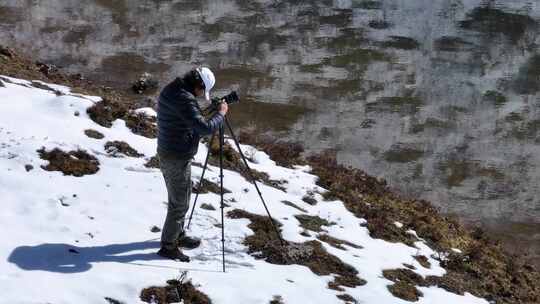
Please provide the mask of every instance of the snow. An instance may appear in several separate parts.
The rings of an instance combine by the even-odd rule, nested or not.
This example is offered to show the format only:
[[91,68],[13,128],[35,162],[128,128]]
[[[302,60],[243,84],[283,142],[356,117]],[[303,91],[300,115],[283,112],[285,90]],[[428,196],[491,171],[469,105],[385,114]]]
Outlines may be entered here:
[[143,107],[145,108],[140,108],[136,110],[135,109],[135,113],[141,113],[151,117],[157,117],[157,113],[156,112],[153,108],[149,107]]
[[[166,211],[166,190],[160,170],[143,167],[147,159],[155,154],[156,141],[132,133],[122,120],[116,120],[111,128],[104,128],[94,123],[86,114],[86,109],[100,98],[71,94],[69,88],[46,84],[66,94],[58,97],[53,92],[31,87],[31,82],[5,77],[4,87],[0,87],[0,195],[2,202],[0,217],[4,232],[0,248],[0,277],[1,303],[105,303],[105,296],[129,303],[138,303],[141,289],[154,285],[164,285],[167,280],[176,278],[184,271],[188,271],[188,277],[216,303],[268,303],[274,295],[281,295],[285,303],[343,303],[335,296],[342,293],[326,288],[334,276],[316,276],[307,267],[296,265],[274,265],[250,256],[241,241],[251,233],[246,219],[225,219],[226,274],[221,272],[221,230],[214,225],[220,223],[220,210],[212,211],[196,208],[190,234],[202,238],[202,246],[186,252],[193,260],[189,263],[181,263],[161,258],[155,254],[159,246],[159,235],[149,231],[153,225],[161,227]],[[340,250],[323,243],[327,251],[356,268],[367,285],[344,289],[360,303],[409,303],[393,296],[386,287],[392,283],[382,276],[382,269],[403,267],[404,262],[414,266],[420,275],[442,275],[446,272],[432,256],[436,253],[421,240],[416,243],[416,248],[371,238],[365,226],[366,221],[351,214],[340,201],[324,202],[319,194],[314,197],[320,202],[313,206],[301,201],[308,192],[326,192],[316,184],[316,176],[309,173],[309,166],[298,166],[293,169],[278,166],[264,153],[249,146],[241,145],[251,167],[269,174],[272,179],[286,180],[285,191],[258,184],[272,215],[283,224],[283,236],[286,240],[301,242],[315,239],[316,232],[307,237],[299,234],[303,230],[294,216],[302,212],[280,202],[287,200],[337,225],[323,227],[329,235],[363,246],[360,250],[346,245],[347,250]],[[83,149],[98,158],[101,167],[96,174],[81,177],[65,176],[60,172],[47,172],[39,167],[46,164],[35,151],[41,148],[51,149],[58,147],[65,151]],[[225,170],[225,187],[233,192],[224,196],[230,206],[225,212],[237,208],[256,214],[267,215],[253,186],[236,172]],[[460,296],[436,287],[419,288],[424,294],[417,303],[488,303],[469,294]],[[114,140],[124,140],[146,157],[140,158],[115,158],[107,156],[103,143]],[[219,195],[209,193],[200,195],[198,204],[207,203],[218,207]],[[105,138],[100,140],[89,138],[82,133],[86,129],[94,129],[104,134]],[[424,254],[432,265],[430,269],[422,267],[412,256]],[[210,165],[205,178],[217,182],[219,169]],[[202,144],[194,160],[203,163],[208,149]],[[193,165],[192,177],[195,182],[199,180],[202,169]],[[35,169],[26,172],[25,164],[32,164]]]

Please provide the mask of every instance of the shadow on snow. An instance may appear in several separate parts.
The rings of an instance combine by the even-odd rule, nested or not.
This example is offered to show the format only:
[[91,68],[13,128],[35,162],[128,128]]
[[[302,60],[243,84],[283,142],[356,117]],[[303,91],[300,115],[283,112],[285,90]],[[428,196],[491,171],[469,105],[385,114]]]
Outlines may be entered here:
[[55,243],[47,243],[34,246],[22,246],[15,248],[8,258],[8,262],[12,263],[25,270],[38,270],[62,273],[75,273],[87,271],[92,268],[92,263],[107,262],[130,263],[128,262],[139,261],[162,260],[163,258],[159,256],[154,252],[150,253],[139,253],[126,255],[127,252],[138,250],[157,249],[161,244],[157,241],[147,241],[145,242],[137,242],[131,243],[89,247],[80,247],[67,244]]

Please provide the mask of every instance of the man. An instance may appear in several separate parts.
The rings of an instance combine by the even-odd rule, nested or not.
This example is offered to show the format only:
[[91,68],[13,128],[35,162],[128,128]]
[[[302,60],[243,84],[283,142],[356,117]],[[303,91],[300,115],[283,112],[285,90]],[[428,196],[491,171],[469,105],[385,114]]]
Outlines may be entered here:
[[228,110],[228,105],[224,102],[220,103],[218,110],[210,119],[206,120],[203,116],[200,108],[195,98],[203,96],[209,101],[209,93],[215,83],[215,77],[210,69],[203,67],[189,71],[181,78],[177,78],[161,91],[158,101],[157,119],[158,123],[158,144],[157,151],[168,194],[168,209],[161,236],[161,247],[157,254],[161,256],[189,263],[189,257],[184,254],[178,247],[191,249],[200,246],[200,240],[186,235],[184,229],[184,219],[189,207],[192,186],[191,179],[191,159],[197,153],[200,137],[211,134],[220,127]]

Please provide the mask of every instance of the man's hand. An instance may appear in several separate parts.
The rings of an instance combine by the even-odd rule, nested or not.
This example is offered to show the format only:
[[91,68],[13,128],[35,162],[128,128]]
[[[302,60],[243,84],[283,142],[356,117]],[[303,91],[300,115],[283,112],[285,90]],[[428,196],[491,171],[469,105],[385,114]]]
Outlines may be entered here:
[[219,106],[218,110],[221,115],[225,116],[227,114],[228,110],[228,104],[224,101],[226,100],[222,100],[222,101],[219,105]]

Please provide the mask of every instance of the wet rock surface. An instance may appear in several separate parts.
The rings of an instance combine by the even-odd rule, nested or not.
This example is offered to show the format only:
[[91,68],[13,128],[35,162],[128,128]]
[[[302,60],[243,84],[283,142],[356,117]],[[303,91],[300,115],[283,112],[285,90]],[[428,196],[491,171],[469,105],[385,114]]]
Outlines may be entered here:
[[[444,210],[475,218],[507,218],[524,222],[537,220],[536,186],[515,166],[496,165],[511,177],[517,191],[508,196],[476,196],[477,187],[491,182],[482,175],[471,174],[458,187],[446,188],[446,176],[437,169],[439,160],[461,146],[467,146],[466,161],[481,161],[485,167],[498,158],[516,164],[524,159],[531,172],[538,172],[537,131],[534,112],[528,100],[534,100],[539,88],[537,81],[538,36],[540,11],[525,0],[494,2],[474,0],[459,5],[447,1],[417,2],[367,1],[308,3],[291,2],[281,3],[261,2],[254,5],[246,2],[226,1],[212,7],[216,16],[207,16],[208,0],[198,3],[161,1],[151,8],[128,2],[112,5],[97,1],[86,3],[59,3],[55,6],[31,5],[22,2],[3,6],[0,41],[3,45],[0,62],[19,62],[11,48],[29,47],[40,63],[30,63],[41,76],[57,80],[63,79],[77,85],[91,81],[74,73],[84,72],[93,82],[107,83],[100,91],[107,95],[107,87],[116,87],[138,96],[129,102],[121,96],[108,96],[109,100],[121,100],[132,104],[144,102],[138,92],[143,91],[152,101],[154,84],[143,73],[149,73],[161,84],[166,83],[196,62],[213,66],[218,77],[216,94],[222,95],[232,88],[239,88],[244,103],[230,112],[242,128],[248,125],[260,130],[272,129],[281,138],[296,139],[310,152],[331,148],[336,149],[339,161],[366,170],[369,174],[386,178],[390,184],[404,192],[434,201]],[[384,152],[399,142],[414,145],[425,154],[402,162],[388,161]],[[141,126],[137,117],[130,117],[130,126],[145,136],[155,136],[151,125]],[[195,13],[195,20],[176,18],[178,10]],[[16,35],[30,23],[40,31],[24,35]],[[15,75],[22,70],[14,64],[3,69],[5,74]],[[46,21],[29,19],[35,9],[48,17]],[[73,16],[91,23],[66,25]],[[74,72],[72,77],[59,77],[58,68]],[[522,122],[510,122],[505,119],[510,112]],[[97,14],[89,15],[85,7],[91,7]],[[176,19],[173,27],[167,20]],[[154,20],[150,25],[141,20]]]

